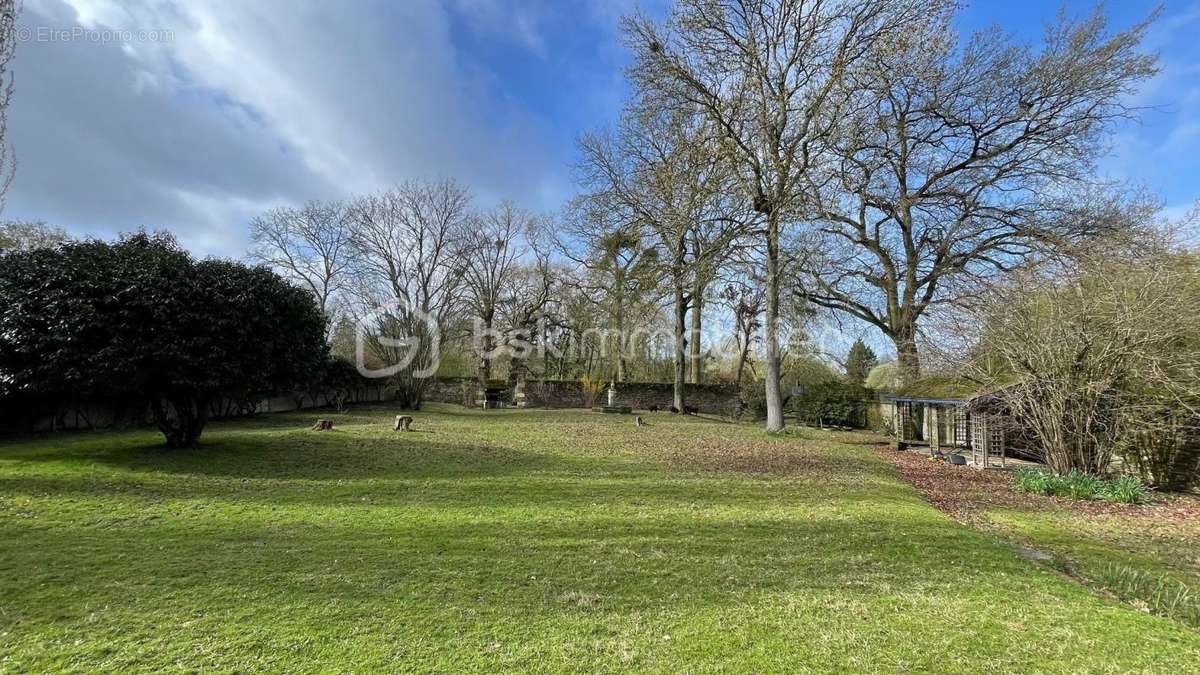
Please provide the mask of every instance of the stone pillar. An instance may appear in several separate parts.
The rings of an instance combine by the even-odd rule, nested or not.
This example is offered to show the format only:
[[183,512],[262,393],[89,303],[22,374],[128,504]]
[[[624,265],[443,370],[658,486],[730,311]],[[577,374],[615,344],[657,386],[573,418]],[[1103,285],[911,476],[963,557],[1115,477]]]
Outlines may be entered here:
[[517,375],[513,388],[513,406],[519,408],[523,408],[527,406],[525,391],[526,379],[524,371]]

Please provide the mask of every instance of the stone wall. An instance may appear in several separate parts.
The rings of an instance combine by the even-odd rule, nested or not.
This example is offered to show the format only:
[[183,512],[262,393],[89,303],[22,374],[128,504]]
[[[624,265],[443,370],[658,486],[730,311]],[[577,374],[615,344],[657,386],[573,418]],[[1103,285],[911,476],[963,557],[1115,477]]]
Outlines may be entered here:
[[424,396],[424,401],[447,403],[470,406],[475,404],[478,382],[475,378],[456,377],[436,377],[427,383]]
[[[117,426],[144,426],[149,424],[150,416],[145,404],[122,405],[109,401],[83,401],[60,405],[54,411],[17,414],[0,406],[0,432],[79,430]],[[581,383],[577,381],[530,381],[525,384],[526,407],[545,408],[582,408],[585,404]],[[731,385],[719,384],[688,385],[685,398],[687,404],[696,406],[701,413],[727,415],[736,409],[737,388]],[[672,403],[672,385],[663,383],[623,383],[618,386],[617,402],[642,411],[655,404],[664,409]],[[445,378],[433,378],[427,385],[425,401],[475,406],[478,383],[474,378]],[[256,403],[256,413],[269,413],[329,407],[331,400],[324,396],[307,396],[300,400],[288,395],[268,397]],[[349,403],[387,403],[394,397],[387,387],[374,381],[367,381],[352,391]],[[212,405],[213,420],[238,413],[235,407],[226,410],[225,402],[215,401]],[[596,397],[595,406],[606,403],[606,391]]]
[[[579,381],[565,380],[529,381],[525,385],[526,406],[541,408],[580,408],[586,405],[582,386]],[[707,414],[727,414],[736,408],[738,393],[736,386],[726,384],[686,384],[685,389],[685,401]],[[619,383],[617,387],[617,404],[632,406],[636,410],[644,410],[655,404],[664,409],[672,404],[673,385],[669,383]],[[462,404],[475,400],[476,381],[470,378],[437,378],[426,387],[426,401]],[[596,396],[595,405],[603,405],[606,401],[607,391]]]

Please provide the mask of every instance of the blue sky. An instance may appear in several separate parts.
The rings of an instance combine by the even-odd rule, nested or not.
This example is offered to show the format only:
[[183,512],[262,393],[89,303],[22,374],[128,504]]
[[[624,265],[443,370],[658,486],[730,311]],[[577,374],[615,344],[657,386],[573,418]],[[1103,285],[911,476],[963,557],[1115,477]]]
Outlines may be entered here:
[[[1147,50],[1159,54],[1161,73],[1141,91],[1135,103],[1146,108],[1138,122],[1125,124],[1116,130],[1109,157],[1100,164],[1102,171],[1111,176],[1149,187],[1163,199],[1169,215],[1182,216],[1200,197],[1200,41],[1195,40],[1200,31],[1200,2],[1168,2],[1148,33],[1146,43]],[[1059,4],[1053,1],[1015,0],[1011,2],[974,2],[960,16],[964,31],[996,24],[1026,41],[1037,41],[1047,23],[1057,16]],[[1105,4],[1104,9],[1113,27],[1123,29],[1147,18],[1161,3],[1143,0],[1124,0]],[[1088,13],[1096,4],[1074,0],[1065,4],[1069,14]]]
[[[620,71],[627,58],[618,41],[617,20],[635,6],[632,0],[549,1],[479,0],[319,3],[276,0],[26,0],[21,25],[35,35],[38,28],[87,29],[88,39],[22,41],[15,64],[17,87],[9,122],[20,164],[4,217],[46,220],[78,234],[104,236],[141,227],[170,229],[198,253],[240,256],[244,252],[247,220],[269,207],[316,198],[344,197],[415,177],[455,177],[472,187],[481,206],[507,197],[536,210],[555,211],[572,192],[571,167],[578,133],[613,120],[625,91]],[[1193,36],[1200,30],[1200,2],[1169,4],[1151,33],[1148,46],[1162,56],[1163,71],[1135,101],[1153,107],[1139,123],[1118,128],[1104,172],[1155,189],[1174,214],[1185,211],[1200,194],[1200,49]],[[1035,40],[1059,9],[1056,2],[974,2],[959,17],[963,31],[996,24],[1024,39]],[[1107,7],[1115,27],[1126,27],[1150,13],[1156,3],[1132,0]],[[1092,3],[1071,1],[1068,12],[1087,12]],[[649,3],[648,12],[663,15],[663,3]]]

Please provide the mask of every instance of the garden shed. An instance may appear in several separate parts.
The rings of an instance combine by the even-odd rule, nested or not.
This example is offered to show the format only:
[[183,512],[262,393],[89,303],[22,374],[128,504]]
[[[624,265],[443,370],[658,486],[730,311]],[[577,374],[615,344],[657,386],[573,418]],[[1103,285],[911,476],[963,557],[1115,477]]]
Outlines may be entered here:
[[1006,434],[1008,419],[993,391],[982,391],[978,383],[965,379],[946,377],[930,377],[918,381],[896,393],[882,395],[880,403],[881,419],[890,421],[890,429],[898,449],[907,449],[914,446],[928,446],[931,455],[949,457],[953,463],[969,463],[979,468],[1004,467],[1006,462]]

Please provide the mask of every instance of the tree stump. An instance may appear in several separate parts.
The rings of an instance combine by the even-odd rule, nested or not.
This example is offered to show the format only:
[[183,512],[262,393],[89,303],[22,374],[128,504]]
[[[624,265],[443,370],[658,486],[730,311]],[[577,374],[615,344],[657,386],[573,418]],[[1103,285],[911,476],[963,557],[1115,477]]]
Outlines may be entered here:
[[333,430],[334,426],[332,420],[318,419],[310,429],[314,431],[324,431]]

